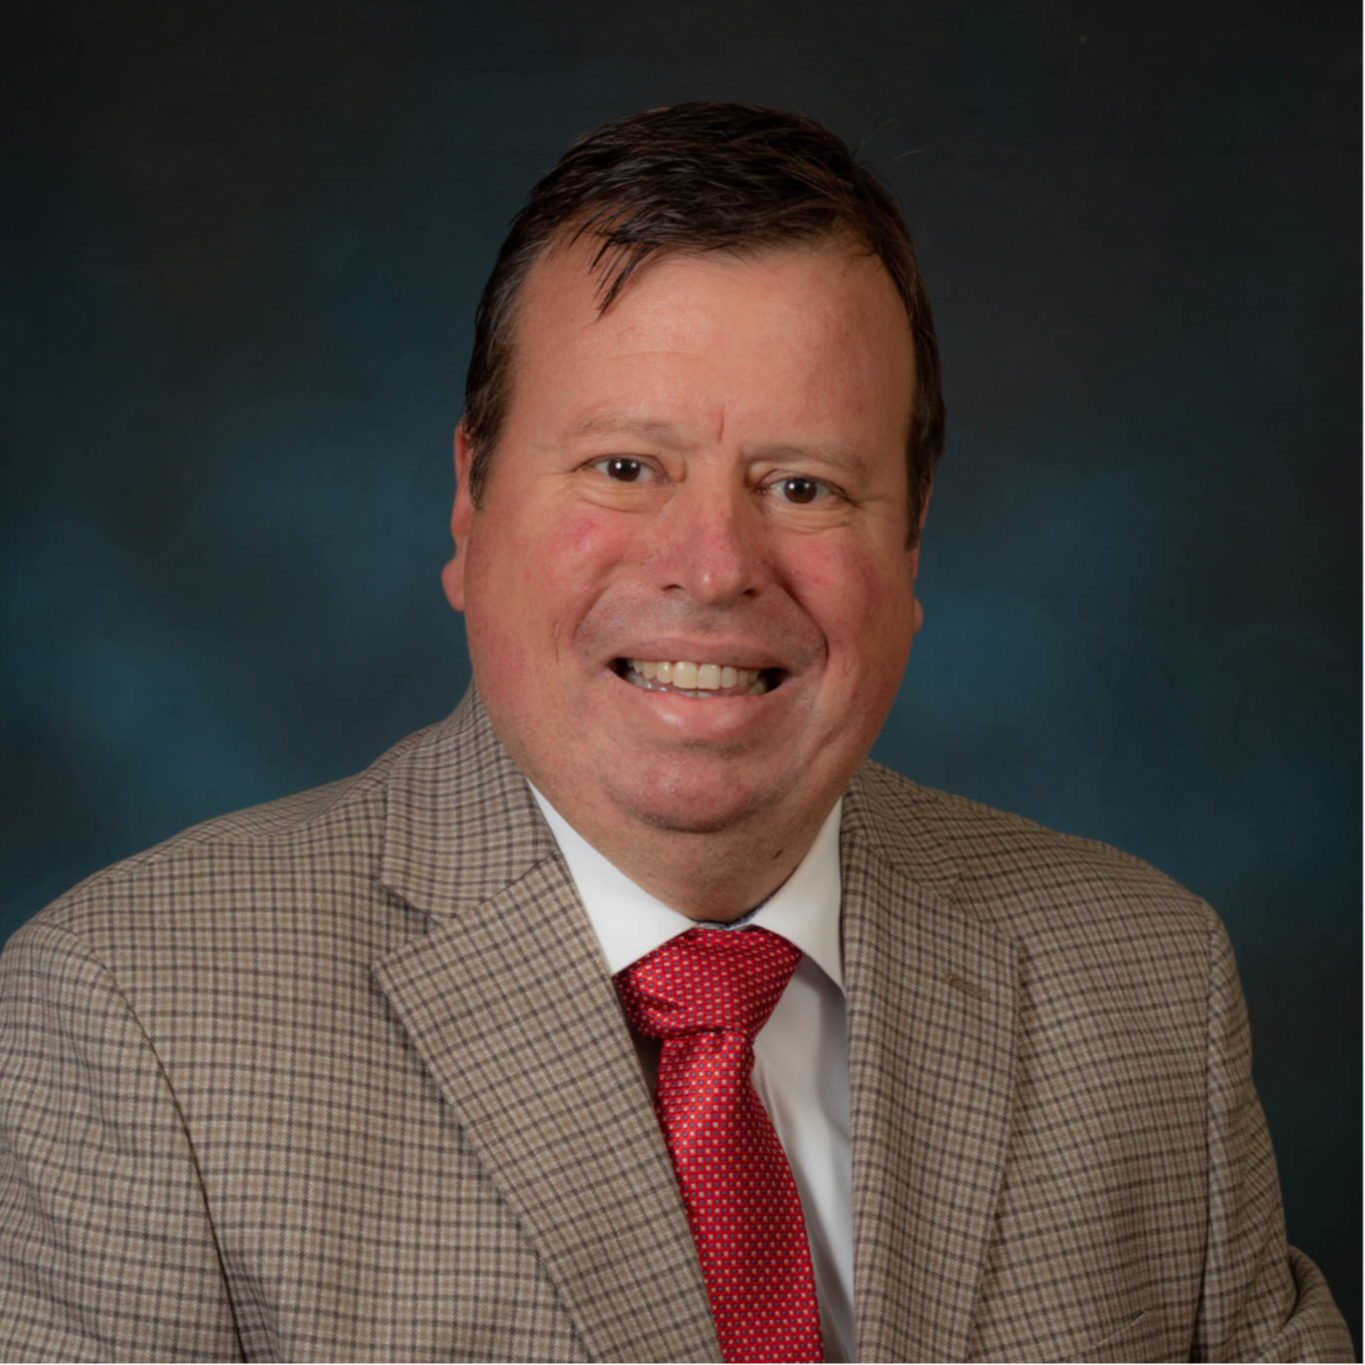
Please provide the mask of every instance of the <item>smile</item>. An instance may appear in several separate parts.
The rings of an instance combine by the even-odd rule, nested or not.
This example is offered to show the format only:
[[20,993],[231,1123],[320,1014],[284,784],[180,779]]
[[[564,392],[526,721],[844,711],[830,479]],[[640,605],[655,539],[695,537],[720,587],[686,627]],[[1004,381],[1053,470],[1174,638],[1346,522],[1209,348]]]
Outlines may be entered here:
[[617,674],[631,684],[644,689],[701,699],[741,696],[760,696],[777,686],[785,675],[779,668],[757,669],[691,661],[655,661],[635,659],[618,659],[616,667]]

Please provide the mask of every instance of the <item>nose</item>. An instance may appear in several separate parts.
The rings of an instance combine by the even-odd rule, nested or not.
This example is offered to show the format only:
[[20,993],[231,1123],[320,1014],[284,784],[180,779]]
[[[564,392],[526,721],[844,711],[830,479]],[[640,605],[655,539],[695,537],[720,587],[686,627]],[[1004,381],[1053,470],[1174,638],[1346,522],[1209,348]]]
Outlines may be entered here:
[[681,484],[651,528],[653,543],[648,561],[655,587],[667,592],[686,595],[701,604],[726,605],[756,595],[765,577],[766,567],[762,519],[745,488],[706,483],[702,477],[693,477]]

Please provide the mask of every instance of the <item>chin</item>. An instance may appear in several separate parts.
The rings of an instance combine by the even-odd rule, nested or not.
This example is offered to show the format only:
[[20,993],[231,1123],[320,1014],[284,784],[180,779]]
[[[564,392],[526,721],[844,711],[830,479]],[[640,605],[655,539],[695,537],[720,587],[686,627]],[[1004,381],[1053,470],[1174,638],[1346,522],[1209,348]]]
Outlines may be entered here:
[[[618,809],[651,828],[677,833],[712,834],[730,829],[770,809],[779,802],[776,794],[770,797],[751,791],[735,790],[721,779],[713,779],[705,784],[644,784],[640,787],[608,789],[607,794]],[[728,786],[723,798],[717,789]]]

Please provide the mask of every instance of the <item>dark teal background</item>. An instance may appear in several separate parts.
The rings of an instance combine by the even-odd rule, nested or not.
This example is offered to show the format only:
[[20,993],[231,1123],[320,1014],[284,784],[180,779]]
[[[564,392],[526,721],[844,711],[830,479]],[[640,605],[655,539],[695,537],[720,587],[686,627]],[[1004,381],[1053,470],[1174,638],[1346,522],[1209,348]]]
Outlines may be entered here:
[[924,541],[925,631],[876,755],[920,779],[1128,849],[1162,866],[1220,908],[1238,950],[1257,1043],[1257,1074],[1280,1158],[1291,1236],[1322,1264],[1359,1337],[1360,1094],[1359,666],[1359,10],[1356,4],[640,3],[69,4],[46,0],[5,10],[5,225],[3,566],[4,934],[76,880],[199,819],[343,776],[455,704],[468,676],[460,627],[438,588],[452,487],[449,455],[477,292],[519,198],[575,133],[628,110],[697,97],[743,98],[810,112],[859,146],[903,200],[940,321],[950,438]]

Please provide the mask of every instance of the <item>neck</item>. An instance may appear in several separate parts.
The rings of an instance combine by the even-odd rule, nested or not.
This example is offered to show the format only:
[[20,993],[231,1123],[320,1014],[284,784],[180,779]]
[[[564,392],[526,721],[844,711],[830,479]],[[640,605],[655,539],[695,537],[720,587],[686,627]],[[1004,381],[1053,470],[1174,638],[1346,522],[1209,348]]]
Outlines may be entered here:
[[661,829],[635,820],[626,825],[592,819],[592,812],[567,811],[547,792],[545,796],[575,831],[626,876],[658,900],[694,920],[729,923],[749,912],[785,883],[809,851],[829,811],[825,808],[790,822],[749,820],[720,831],[697,832]]

